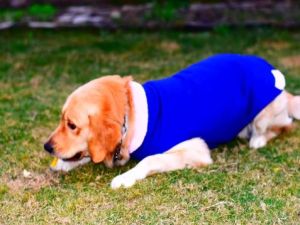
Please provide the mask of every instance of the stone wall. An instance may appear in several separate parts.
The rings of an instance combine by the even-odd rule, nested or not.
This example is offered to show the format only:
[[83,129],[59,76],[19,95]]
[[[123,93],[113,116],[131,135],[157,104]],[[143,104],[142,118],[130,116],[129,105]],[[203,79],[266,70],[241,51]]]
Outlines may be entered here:
[[[196,29],[211,28],[217,26],[257,26],[266,25],[284,27],[300,27],[300,1],[293,1],[289,0],[283,1],[260,0],[244,1],[225,1],[214,3],[199,3],[195,2],[181,7],[175,8],[171,6],[167,3],[159,4],[152,3],[136,5],[113,5],[108,3],[111,1],[102,1],[90,0],[80,2],[91,3],[90,5],[76,6],[78,0],[52,0],[53,3],[58,2],[74,2],[75,6],[60,7],[52,18],[45,21],[41,21],[34,17],[26,16],[18,21],[0,21],[0,28],[4,29],[13,26],[46,27],[44,28],[90,26],[95,27],[112,29],[125,28],[151,29],[170,28],[180,29],[185,28]],[[10,4],[14,1],[28,1],[26,0],[9,0]],[[94,5],[95,1],[98,3]]]
[[[96,6],[111,5],[136,5],[157,2],[167,2],[167,0],[0,0],[0,7],[24,7],[33,4],[50,4],[59,7],[75,6],[84,5]],[[183,2],[187,2],[188,4],[199,3],[204,3],[208,4],[209,3],[213,4],[218,3],[224,3],[228,4],[235,3],[254,2],[257,4],[275,3],[282,2],[289,3],[293,4],[293,2],[297,2],[299,0],[180,0]],[[174,1],[180,1],[176,0]]]

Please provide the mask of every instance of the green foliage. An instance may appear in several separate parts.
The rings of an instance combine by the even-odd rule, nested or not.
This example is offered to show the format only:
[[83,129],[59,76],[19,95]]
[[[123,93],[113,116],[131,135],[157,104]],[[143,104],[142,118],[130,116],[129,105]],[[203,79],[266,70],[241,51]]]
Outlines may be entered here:
[[30,6],[27,11],[29,16],[31,16],[37,19],[44,20],[48,20],[50,19],[56,14],[57,10],[55,7],[49,4],[42,4],[44,5],[38,4],[34,4]]
[[45,21],[51,20],[55,15],[57,13],[57,9],[53,6],[49,4],[33,4],[27,8],[21,9],[6,9],[0,10],[0,21],[4,21],[9,20],[17,22],[20,21],[26,17],[31,17],[38,20]]
[[24,17],[25,13],[25,11],[21,9],[14,9],[16,10],[8,9],[2,9],[4,10],[0,10],[0,21],[12,20],[13,21],[19,21]]
[[152,20],[162,22],[168,22],[173,21],[179,19],[179,17],[178,10],[182,8],[186,7],[189,5],[189,1],[173,0],[175,1],[165,1],[155,0],[153,1],[152,2],[153,6],[149,14],[145,15],[145,19],[148,20]]

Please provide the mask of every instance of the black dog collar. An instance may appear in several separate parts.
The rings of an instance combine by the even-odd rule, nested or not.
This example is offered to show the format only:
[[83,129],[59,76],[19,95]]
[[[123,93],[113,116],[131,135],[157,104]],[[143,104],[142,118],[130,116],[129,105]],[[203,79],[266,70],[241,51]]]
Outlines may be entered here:
[[116,162],[120,160],[122,160],[122,157],[120,153],[121,153],[122,144],[126,136],[127,132],[127,117],[125,114],[124,118],[124,122],[122,126],[121,131],[122,137],[120,141],[116,146],[114,151],[113,162],[115,165],[115,161]]

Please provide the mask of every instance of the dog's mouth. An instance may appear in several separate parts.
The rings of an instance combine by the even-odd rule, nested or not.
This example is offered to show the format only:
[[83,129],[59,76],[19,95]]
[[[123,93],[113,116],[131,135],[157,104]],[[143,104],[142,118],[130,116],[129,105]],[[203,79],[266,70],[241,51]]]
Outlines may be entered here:
[[80,152],[76,153],[73,157],[68,158],[64,158],[61,160],[66,161],[76,161],[81,160],[84,156],[85,158],[85,156],[84,152]]

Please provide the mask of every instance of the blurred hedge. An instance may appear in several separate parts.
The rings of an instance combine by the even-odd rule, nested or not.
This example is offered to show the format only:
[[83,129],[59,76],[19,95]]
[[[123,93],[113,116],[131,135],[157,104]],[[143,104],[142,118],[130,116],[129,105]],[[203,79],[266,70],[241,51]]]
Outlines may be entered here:
[[[151,3],[165,3],[169,1],[165,0],[0,0],[0,7],[21,7],[28,6],[32,4],[50,4],[59,7],[63,7],[73,5],[115,5],[134,4],[132,5]],[[172,3],[186,4],[193,3],[212,3],[210,4],[219,3],[234,3],[253,2],[257,2],[261,4],[269,4],[279,2],[286,2],[292,4],[299,2],[299,0],[171,0]]]

